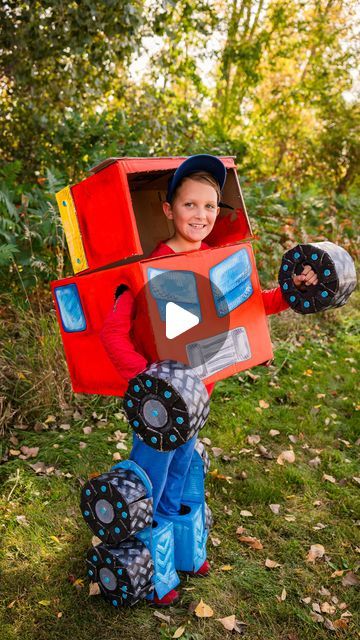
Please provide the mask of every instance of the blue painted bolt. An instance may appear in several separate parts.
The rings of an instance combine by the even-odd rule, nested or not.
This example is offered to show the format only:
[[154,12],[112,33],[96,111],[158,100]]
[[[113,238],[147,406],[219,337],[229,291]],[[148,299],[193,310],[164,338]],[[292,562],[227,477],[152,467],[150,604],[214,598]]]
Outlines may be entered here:
[[170,434],[170,440],[171,442],[175,442],[177,439],[177,437],[176,436],[172,434],[171,436]]
[[118,569],[117,571],[118,575],[122,575],[122,571],[123,573],[122,569]]
[[92,558],[93,562],[97,562],[98,559],[96,555],[93,555]]
[[139,422],[136,420],[133,421],[133,426],[136,427],[140,426],[139,425]]
[[300,258],[300,254],[299,252],[295,252],[294,254],[294,258],[296,259]]
[[107,585],[110,581],[110,578],[109,577],[105,577],[104,580],[104,581]]
[[115,530],[115,533],[119,534],[121,530],[120,529],[119,527],[115,527],[114,532]]
[[152,438],[151,436],[151,441],[152,443],[156,443],[157,441],[157,439],[154,435]]
[[134,385],[134,390],[135,392],[139,392],[140,390],[140,389],[139,385]]
[[182,417],[178,417],[177,416],[176,421],[178,424],[183,424],[184,420]]
[[127,512],[123,511],[122,514],[121,514],[124,519],[128,518],[127,517]]
[[107,564],[111,564],[112,561],[111,558],[107,557],[109,558],[106,558],[106,562]]
[[316,260],[318,259],[318,254],[314,253],[311,255],[311,259],[315,261]]
[[169,399],[172,395],[173,394],[169,391],[165,391],[164,394],[165,398]]
[[88,575],[92,576],[93,574],[93,572],[90,568],[88,571]]
[[152,413],[153,416],[156,417],[158,416],[158,411],[157,410],[153,410]]
[[104,536],[105,534],[104,530],[102,529],[101,528],[98,532],[100,536]]
[[125,600],[127,598],[127,594],[125,593],[124,592],[122,596]]
[[87,488],[85,492],[87,496],[90,496],[91,495],[91,491],[88,489]]
[[86,517],[90,515],[90,513],[87,509],[85,512],[84,510],[84,516]]
[[133,408],[133,402],[130,400],[127,401],[127,406],[131,408],[132,406]]
[[63,206],[67,206],[67,204],[66,200],[63,200],[62,203]]
[[291,297],[290,295],[290,300],[291,302],[295,302],[296,298],[293,294]]
[[106,485],[102,485],[101,487],[101,491],[104,493],[105,493],[107,489]]
[[309,301],[305,301],[304,303],[304,307],[307,308],[310,306],[310,302]]
[[152,381],[150,380],[146,380],[146,381],[145,383],[148,388],[150,388],[152,385]]
[[122,591],[125,592],[127,591],[127,586],[125,585],[124,584],[121,588]]
[[324,298],[328,297],[328,292],[326,291],[322,291],[321,296]]
[[286,263],[284,266],[283,264],[283,271],[287,271],[289,267],[288,266]]
[[122,508],[123,505],[122,502],[119,501],[119,503],[118,501],[116,505],[119,509]]
[[113,606],[117,607],[118,605],[118,601],[117,600],[113,600],[112,602]]
[[101,513],[103,513],[103,514],[107,512],[107,508],[106,507],[102,507],[101,509]]
[[76,261],[79,265],[81,263],[81,259],[79,258],[77,258]]
[[283,287],[283,291],[284,289],[286,291],[288,288],[288,284],[286,283],[284,283]]
[[324,276],[326,276],[326,277],[330,275],[331,271],[329,269],[325,269],[324,272]]

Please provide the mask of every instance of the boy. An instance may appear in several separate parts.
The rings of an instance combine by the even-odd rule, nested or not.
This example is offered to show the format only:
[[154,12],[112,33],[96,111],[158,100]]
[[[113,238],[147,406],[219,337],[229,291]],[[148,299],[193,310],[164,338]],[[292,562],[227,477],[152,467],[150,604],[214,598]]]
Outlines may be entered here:
[[[209,248],[204,241],[213,228],[220,210],[220,199],[226,176],[226,168],[218,158],[204,154],[188,157],[175,172],[170,182],[163,210],[167,218],[173,221],[175,231],[172,237],[160,243],[148,257],[160,256],[180,252],[197,251]],[[134,435],[133,447],[130,456],[149,476],[153,486],[154,509],[165,515],[179,514],[184,485],[196,442],[196,436],[175,450],[168,452],[163,452],[152,449]],[[148,363],[142,354],[137,351],[134,344],[136,337],[132,335],[132,323],[136,313],[134,296],[126,289],[117,299],[113,310],[108,317],[101,333],[101,339],[110,358],[123,377],[129,380],[147,367]],[[282,297],[281,290],[278,288],[262,292],[266,315],[278,313],[289,307]],[[299,287],[317,283],[317,276],[310,267],[306,266],[301,275],[294,277],[295,285]],[[167,606],[176,602],[179,598],[178,591],[172,590],[160,600],[155,593],[153,604],[160,606]],[[211,567],[206,559],[195,575],[203,576],[207,575]],[[214,383],[206,386],[209,396],[213,389]]]

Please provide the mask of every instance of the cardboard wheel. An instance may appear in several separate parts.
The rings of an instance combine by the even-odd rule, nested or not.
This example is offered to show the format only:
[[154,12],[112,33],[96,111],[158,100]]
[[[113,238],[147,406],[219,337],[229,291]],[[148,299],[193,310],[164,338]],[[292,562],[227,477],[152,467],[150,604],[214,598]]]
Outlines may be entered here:
[[[356,284],[356,274],[354,262],[346,250],[330,242],[325,241],[311,244],[300,244],[285,253],[283,257],[279,273],[279,283],[284,297],[294,311],[301,314],[308,314],[344,305],[355,288]],[[318,283],[304,288],[303,290],[296,288],[293,282],[293,274],[299,275],[305,265],[310,265],[318,277]]]
[[169,360],[153,364],[135,378],[130,381],[129,386],[124,398],[124,408],[130,423],[136,435],[150,446],[157,450],[164,451],[174,450],[193,437],[202,427],[205,423],[209,413],[209,396],[203,383],[190,367],[186,366],[181,363]]
[[149,550],[145,544],[136,538],[130,538],[115,548],[110,548],[104,545],[99,545],[89,550],[87,556],[87,573],[91,581],[99,584],[101,595],[115,607],[123,605],[132,606],[149,594],[153,589],[151,582],[154,572],[153,561]]
[[152,498],[146,498],[147,490],[140,478],[133,471],[126,469],[117,469],[89,480],[82,489],[80,507],[84,519],[94,534],[107,544],[115,546],[141,529],[151,525],[153,516],[153,505]]

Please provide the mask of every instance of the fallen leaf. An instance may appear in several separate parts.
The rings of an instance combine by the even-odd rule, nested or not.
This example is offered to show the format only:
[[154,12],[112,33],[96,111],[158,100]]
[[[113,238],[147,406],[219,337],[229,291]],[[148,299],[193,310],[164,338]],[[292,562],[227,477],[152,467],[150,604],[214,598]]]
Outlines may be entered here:
[[216,547],[220,545],[221,543],[220,539],[211,535],[210,534],[210,539],[214,547]]
[[287,522],[294,522],[296,521],[296,517],[294,515],[288,514],[290,515],[285,515],[284,518]]
[[315,458],[311,459],[308,463],[312,468],[316,468],[321,464],[321,460],[317,455]]
[[51,602],[50,600],[41,600],[37,602],[39,603],[38,604],[42,605],[43,606],[48,606],[52,603]]
[[308,377],[311,377],[313,373],[313,370],[312,369],[308,369],[304,371],[303,374],[304,375]]
[[261,436],[254,434],[256,435],[251,435],[247,436],[247,443],[251,445],[255,445],[259,443],[261,438],[259,437]]
[[293,450],[287,450],[282,452],[281,452],[277,459],[277,464],[282,465],[286,462],[290,463],[294,463],[295,461],[295,455]]
[[87,447],[87,443],[80,441],[79,444],[79,448],[82,449],[86,448]]
[[313,528],[313,530],[318,531],[316,530],[321,530],[325,528],[326,528],[327,525],[324,525],[324,524],[320,522],[316,524]]
[[8,604],[7,607],[8,608],[10,609],[13,608],[14,604],[15,606],[16,600],[14,600]]
[[16,521],[23,526],[29,526],[29,522],[27,520],[25,515],[20,515],[16,516]]
[[180,638],[183,634],[185,631],[186,626],[181,626],[177,628],[172,637],[173,638]]
[[214,456],[214,457],[218,457],[223,453],[223,449],[219,447],[212,447],[211,450]]
[[59,428],[64,431],[66,431],[70,430],[71,427],[70,424],[61,424]]
[[45,424],[47,424],[56,422],[56,417],[52,415],[48,415],[45,421],[44,420]]
[[275,437],[275,436],[280,434],[280,431],[275,429],[271,429],[269,432],[269,434],[271,437]]
[[118,442],[116,445],[116,447],[117,449],[127,451],[128,448],[124,442]]
[[321,609],[319,603],[315,602],[313,602],[312,605],[312,609],[317,613],[321,613]]
[[25,459],[32,458],[37,456],[39,451],[39,447],[31,447],[23,446],[20,449],[22,454],[21,457],[20,455],[21,459]]
[[243,535],[241,534],[245,533],[246,529],[244,527],[240,526],[239,526],[236,531],[237,536],[238,535]]
[[330,475],[324,474],[322,478],[324,480],[334,484],[336,483],[336,479],[332,476]]
[[234,630],[236,623],[236,618],[235,615],[233,615],[219,619],[215,619],[220,622],[226,630],[230,631]]
[[273,459],[274,457],[274,455],[263,446],[262,445],[258,445],[257,449],[261,456],[262,457],[266,459]]
[[287,593],[285,588],[284,587],[279,597],[278,594],[276,597],[279,602],[281,602],[285,601],[286,597],[287,597]]
[[269,403],[263,400],[259,400],[259,405],[262,409],[266,409],[270,407]]
[[331,578],[340,577],[346,572],[343,570],[336,570],[331,574]]
[[224,565],[220,567],[220,570],[223,571],[231,571],[233,568],[233,566],[229,565]]
[[50,536],[49,536],[51,540],[52,540],[58,544],[61,545],[61,542],[60,541],[56,536],[52,535]]
[[101,593],[99,585],[97,582],[90,582],[89,587],[89,596],[95,596],[100,594]]
[[263,549],[263,546],[261,542],[257,538],[249,536],[239,536],[239,541],[249,546],[253,549],[255,550],[259,550]]
[[325,549],[323,545],[319,544],[313,544],[315,545],[311,545],[310,549],[306,558],[307,562],[315,563],[316,559],[321,558],[323,557],[325,553]]
[[[170,624],[171,620],[170,616],[164,614],[159,611],[154,611],[153,615],[158,618],[166,622],[168,623],[166,624]],[[179,635],[178,637],[180,637]]]
[[320,607],[322,613],[326,613],[332,615],[336,612],[336,607],[325,601],[325,602],[322,603]]
[[102,543],[101,539],[96,536],[93,536],[91,540],[92,547],[93,546],[95,547]]
[[265,562],[265,566],[270,569],[272,569],[280,567],[281,565],[275,561],[272,560],[268,558],[266,558]]
[[114,452],[116,453],[113,453],[112,457],[113,461],[118,462],[116,461],[121,461],[122,457],[120,453],[118,452]]
[[352,478],[356,483],[360,485],[360,477],[357,477],[353,476]]
[[13,456],[19,456],[21,452],[20,450],[10,449],[9,452],[10,455]]
[[322,586],[318,591],[319,594],[322,595],[330,597],[331,595],[331,594],[330,590]]
[[298,439],[296,436],[291,434],[291,435],[288,436],[288,438],[293,444],[297,443]]
[[87,426],[83,428],[83,433],[86,435],[88,435],[92,433],[92,427],[88,426]]
[[324,617],[317,613],[313,611],[310,612],[310,617],[315,621],[321,623],[324,621]]
[[348,625],[348,621],[345,619],[336,619],[333,624],[336,630],[337,629],[346,629]]
[[240,513],[241,516],[246,517],[253,517],[253,516],[252,512],[251,512],[247,510],[241,510]]
[[194,612],[197,617],[203,618],[207,617],[211,617],[215,614],[214,613],[211,607],[208,605],[201,599],[197,606],[196,607]]
[[56,614],[58,619],[62,618],[63,614],[63,612],[59,612]]
[[301,599],[303,603],[304,602],[306,604],[310,604],[311,600],[311,597],[306,597]]
[[343,577],[342,581],[342,585],[346,587],[359,585],[360,581],[359,578],[351,571],[350,571]]
[[278,515],[280,511],[280,504],[270,504],[269,506],[271,511],[275,514]]
[[209,438],[205,437],[201,439],[201,442],[206,445],[209,446],[211,446],[211,440]]
[[331,620],[327,618],[325,618],[324,623],[325,628],[332,631],[336,631],[336,629],[333,624]]

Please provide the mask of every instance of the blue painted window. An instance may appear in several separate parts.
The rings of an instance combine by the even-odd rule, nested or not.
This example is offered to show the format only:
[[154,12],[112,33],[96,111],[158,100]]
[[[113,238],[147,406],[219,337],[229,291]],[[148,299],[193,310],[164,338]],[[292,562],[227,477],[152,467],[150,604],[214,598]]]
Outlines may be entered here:
[[55,288],[54,290],[60,314],[63,327],[66,332],[75,332],[84,331],[86,328],[86,321],[76,284],[70,284]]
[[201,320],[201,312],[197,289],[196,281],[194,273],[190,271],[163,270],[149,267],[147,271],[151,294],[156,300],[160,315],[162,321],[166,322],[166,304],[170,302],[177,304],[186,310],[195,315]]
[[244,248],[233,254],[210,269],[210,281],[217,313],[218,317],[223,317],[246,301],[252,295],[253,290],[250,278],[252,270],[251,263],[246,249]]

